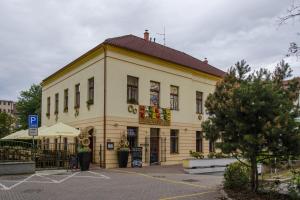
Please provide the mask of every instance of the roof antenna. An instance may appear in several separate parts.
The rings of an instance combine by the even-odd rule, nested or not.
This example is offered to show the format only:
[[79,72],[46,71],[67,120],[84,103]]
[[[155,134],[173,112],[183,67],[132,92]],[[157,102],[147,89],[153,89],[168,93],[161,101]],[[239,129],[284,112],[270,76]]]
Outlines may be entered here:
[[164,29],[163,33],[156,33],[159,35],[163,35],[164,47],[166,44],[166,38],[165,27],[164,25]]

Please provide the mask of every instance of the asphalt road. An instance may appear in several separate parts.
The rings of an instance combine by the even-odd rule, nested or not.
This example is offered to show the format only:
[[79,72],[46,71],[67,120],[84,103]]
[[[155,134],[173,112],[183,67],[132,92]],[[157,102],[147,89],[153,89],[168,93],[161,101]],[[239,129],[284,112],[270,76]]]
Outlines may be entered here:
[[159,199],[163,200],[174,199],[202,199],[204,200],[217,199],[220,195],[217,188],[222,182],[222,177],[220,174],[192,175],[181,173],[177,170],[168,169],[167,166],[162,169],[158,167],[157,168],[139,169],[110,169],[106,170],[100,169],[96,169],[84,172],[76,171],[71,172],[61,171],[41,171],[32,175],[10,176],[0,176],[0,199],[3,200],[77,200],[107,200],[141,200],[143,199],[148,200]]

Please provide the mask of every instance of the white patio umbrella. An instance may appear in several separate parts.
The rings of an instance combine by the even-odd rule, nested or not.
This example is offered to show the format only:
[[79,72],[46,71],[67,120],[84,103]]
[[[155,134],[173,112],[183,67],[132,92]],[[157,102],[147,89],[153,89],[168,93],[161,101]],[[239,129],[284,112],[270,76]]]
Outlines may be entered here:
[[47,127],[39,132],[38,137],[76,137],[80,134],[80,130],[79,130],[75,128],[60,122],[51,126]]
[[[7,140],[23,139],[32,139],[32,136],[29,136],[28,133],[28,129],[24,130],[21,130],[13,133],[2,138],[0,139]],[[48,128],[45,126],[41,126],[43,127],[38,128],[38,132],[42,132],[45,128]],[[37,138],[36,136],[35,138]]]

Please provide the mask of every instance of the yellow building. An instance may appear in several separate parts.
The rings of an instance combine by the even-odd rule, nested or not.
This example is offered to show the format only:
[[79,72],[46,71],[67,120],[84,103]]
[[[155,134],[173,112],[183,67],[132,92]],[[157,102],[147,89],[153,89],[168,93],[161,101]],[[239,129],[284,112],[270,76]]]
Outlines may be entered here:
[[204,103],[208,94],[213,92],[217,81],[223,76],[224,72],[208,64],[207,60],[201,61],[184,53],[159,44],[149,40],[149,34],[146,30],[144,38],[128,35],[108,39],[42,81],[42,125],[50,126],[58,122],[62,122],[77,128],[83,128],[90,127],[90,133],[92,141],[90,146],[93,153],[93,161],[97,163],[101,162],[103,167],[109,168],[117,167],[117,156],[116,149],[121,136],[125,135],[132,147],[143,147],[143,165],[156,164],[173,164],[178,163],[189,156],[189,151],[203,151],[206,155],[209,151],[209,142],[202,139],[201,126],[201,121],[206,118]]

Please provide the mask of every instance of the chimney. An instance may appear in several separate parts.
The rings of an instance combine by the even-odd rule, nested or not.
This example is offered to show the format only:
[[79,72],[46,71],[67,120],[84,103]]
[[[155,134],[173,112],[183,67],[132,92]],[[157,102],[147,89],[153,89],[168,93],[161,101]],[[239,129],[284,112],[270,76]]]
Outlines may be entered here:
[[149,41],[149,33],[147,29],[146,29],[144,33],[144,39],[147,41]]
[[206,57],[203,62],[207,64],[208,64],[208,61]]

